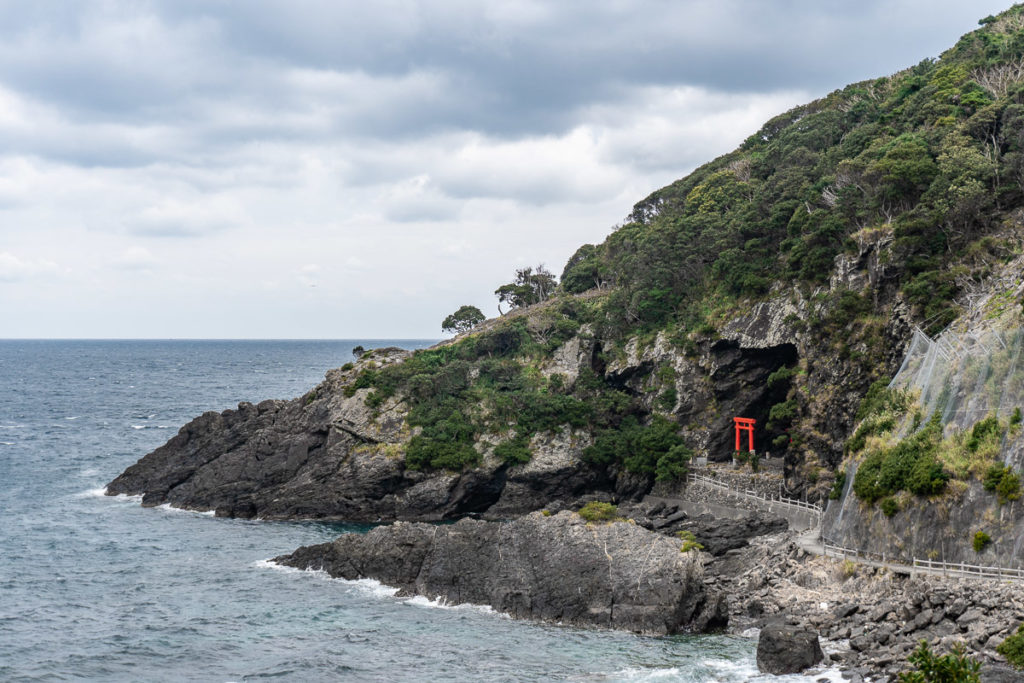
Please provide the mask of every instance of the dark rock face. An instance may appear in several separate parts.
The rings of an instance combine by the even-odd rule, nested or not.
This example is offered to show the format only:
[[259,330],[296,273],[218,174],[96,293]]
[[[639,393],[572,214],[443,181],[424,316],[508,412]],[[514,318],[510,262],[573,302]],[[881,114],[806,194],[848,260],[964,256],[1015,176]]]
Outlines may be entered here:
[[620,513],[634,519],[639,525],[666,535],[673,535],[683,530],[692,532],[705,551],[716,556],[724,555],[728,551],[746,547],[750,539],[787,530],[789,525],[785,519],[762,513],[747,513],[735,519],[718,518],[708,512],[692,516],[679,508],[679,504],[659,501],[647,505],[619,506]]
[[579,454],[589,442],[566,430],[537,438],[531,462],[511,468],[496,458],[486,456],[481,466],[463,473],[413,471],[405,468],[404,447],[411,435],[404,405],[395,397],[373,411],[364,404],[368,390],[345,391],[366,363],[385,365],[403,360],[409,353],[398,349],[382,349],[350,370],[329,370],[325,381],[306,395],[295,400],[240,404],[237,410],[206,413],[184,426],[174,438],[129,468],[106,487],[108,494],[143,494],[143,505],[152,506],[168,503],[178,507],[216,511],[220,516],[274,519],[318,518],[353,521],[406,520],[444,520],[492,510],[492,516],[512,516],[535,510],[553,501],[563,501],[563,507],[606,483],[601,474],[581,461]]
[[289,567],[323,569],[334,577],[349,579],[372,578],[398,588],[405,594],[417,594],[454,603],[487,604],[514,617],[600,626],[650,634],[671,634],[687,629],[699,630],[724,625],[726,606],[721,597],[708,595],[703,584],[703,565],[699,553],[680,553],[680,542],[648,531],[630,523],[588,524],[574,513],[564,512],[549,517],[537,512],[510,522],[493,522],[465,519],[448,526],[401,522],[377,528],[364,535],[346,534],[330,543],[304,547],[274,560]]
[[767,626],[761,630],[758,642],[756,660],[760,672],[778,675],[798,673],[822,661],[824,656],[818,641],[818,636],[815,632],[791,626],[775,624]]

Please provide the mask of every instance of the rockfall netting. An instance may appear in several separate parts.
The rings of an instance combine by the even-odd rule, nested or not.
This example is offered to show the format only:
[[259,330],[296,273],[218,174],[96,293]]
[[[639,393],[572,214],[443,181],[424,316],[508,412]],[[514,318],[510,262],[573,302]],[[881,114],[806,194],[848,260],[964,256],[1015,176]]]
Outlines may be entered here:
[[[924,425],[937,411],[947,432],[968,429],[984,418],[994,414],[1002,420],[1009,420],[1016,409],[1024,409],[1024,357],[1021,352],[1024,330],[1003,331],[988,329],[959,332],[948,329],[933,339],[916,329],[901,368],[889,386],[894,389],[906,390],[916,397],[921,418],[919,424]],[[1015,454],[1004,452],[1004,460],[1009,464]]]

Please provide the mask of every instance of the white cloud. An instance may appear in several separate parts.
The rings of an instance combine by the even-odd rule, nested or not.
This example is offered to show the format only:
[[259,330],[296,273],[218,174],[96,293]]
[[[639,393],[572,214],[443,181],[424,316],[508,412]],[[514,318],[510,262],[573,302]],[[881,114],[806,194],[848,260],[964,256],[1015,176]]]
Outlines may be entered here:
[[124,270],[135,271],[151,270],[158,262],[149,249],[141,246],[132,246],[123,250],[112,260],[111,265],[116,268]]
[[51,261],[43,259],[28,259],[19,257],[12,253],[4,251],[0,253],[0,282],[11,283],[18,282],[41,276],[57,273],[59,269],[58,265]]

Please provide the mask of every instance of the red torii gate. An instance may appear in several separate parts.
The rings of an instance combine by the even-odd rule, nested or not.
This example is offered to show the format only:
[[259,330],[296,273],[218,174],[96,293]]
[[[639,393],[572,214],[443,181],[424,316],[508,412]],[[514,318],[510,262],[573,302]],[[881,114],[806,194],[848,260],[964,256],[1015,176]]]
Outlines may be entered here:
[[748,435],[749,452],[755,452],[754,445],[754,427],[756,423],[756,419],[750,418],[734,417],[735,429],[735,449],[738,453],[741,449],[741,432],[746,431]]

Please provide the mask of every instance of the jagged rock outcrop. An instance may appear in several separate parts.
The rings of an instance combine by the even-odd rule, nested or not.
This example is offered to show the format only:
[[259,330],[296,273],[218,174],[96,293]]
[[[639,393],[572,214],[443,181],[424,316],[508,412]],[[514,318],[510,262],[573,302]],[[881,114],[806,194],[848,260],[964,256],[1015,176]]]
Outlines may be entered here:
[[346,534],[330,543],[304,547],[273,561],[287,566],[325,570],[330,576],[348,579],[372,578],[400,589],[403,594],[417,594],[454,603],[485,604],[514,617],[614,628],[649,634],[667,634],[724,625],[725,604],[720,596],[709,594],[702,583],[703,564],[699,553],[680,553],[680,542],[628,523],[588,524],[576,514],[566,511],[549,517],[537,512],[507,523],[465,519],[453,525],[401,523],[376,528],[366,534]]
[[761,672],[779,675],[798,673],[822,661],[824,655],[820,646],[817,633],[784,624],[773,624],[761,629],[759,636],[756,657],[758,668]]
[[406,468],[403,449],[414,432],[406,423],[407,406],[396,396],[374,410],[365,404],[368,389],[351,390],[350,386],[361,370],[403,361],[410,353],[394,348],[373,351],[352,368],[330,370],[323,382],[304,396],[290,401],[273,400],[240,404],[237,410],[205,413],[184,426],[174,438],[130,467],[107,486],[107,494],[142,494],[144,506],[170,504],[188,509],[215,510],[219,516],[273,519],[315,518],[354,521],[451,519],[492,509],[492,516],[515,516],[554,502],[559,509],[606,483],[602,474],[584,464],[579,456],[591,437],[568,429],[536,437],[531,445],[534,455],[530,462],[512,467],[493,457],[485,457],[480,466],[461,473],[444,471],[424,472]]

